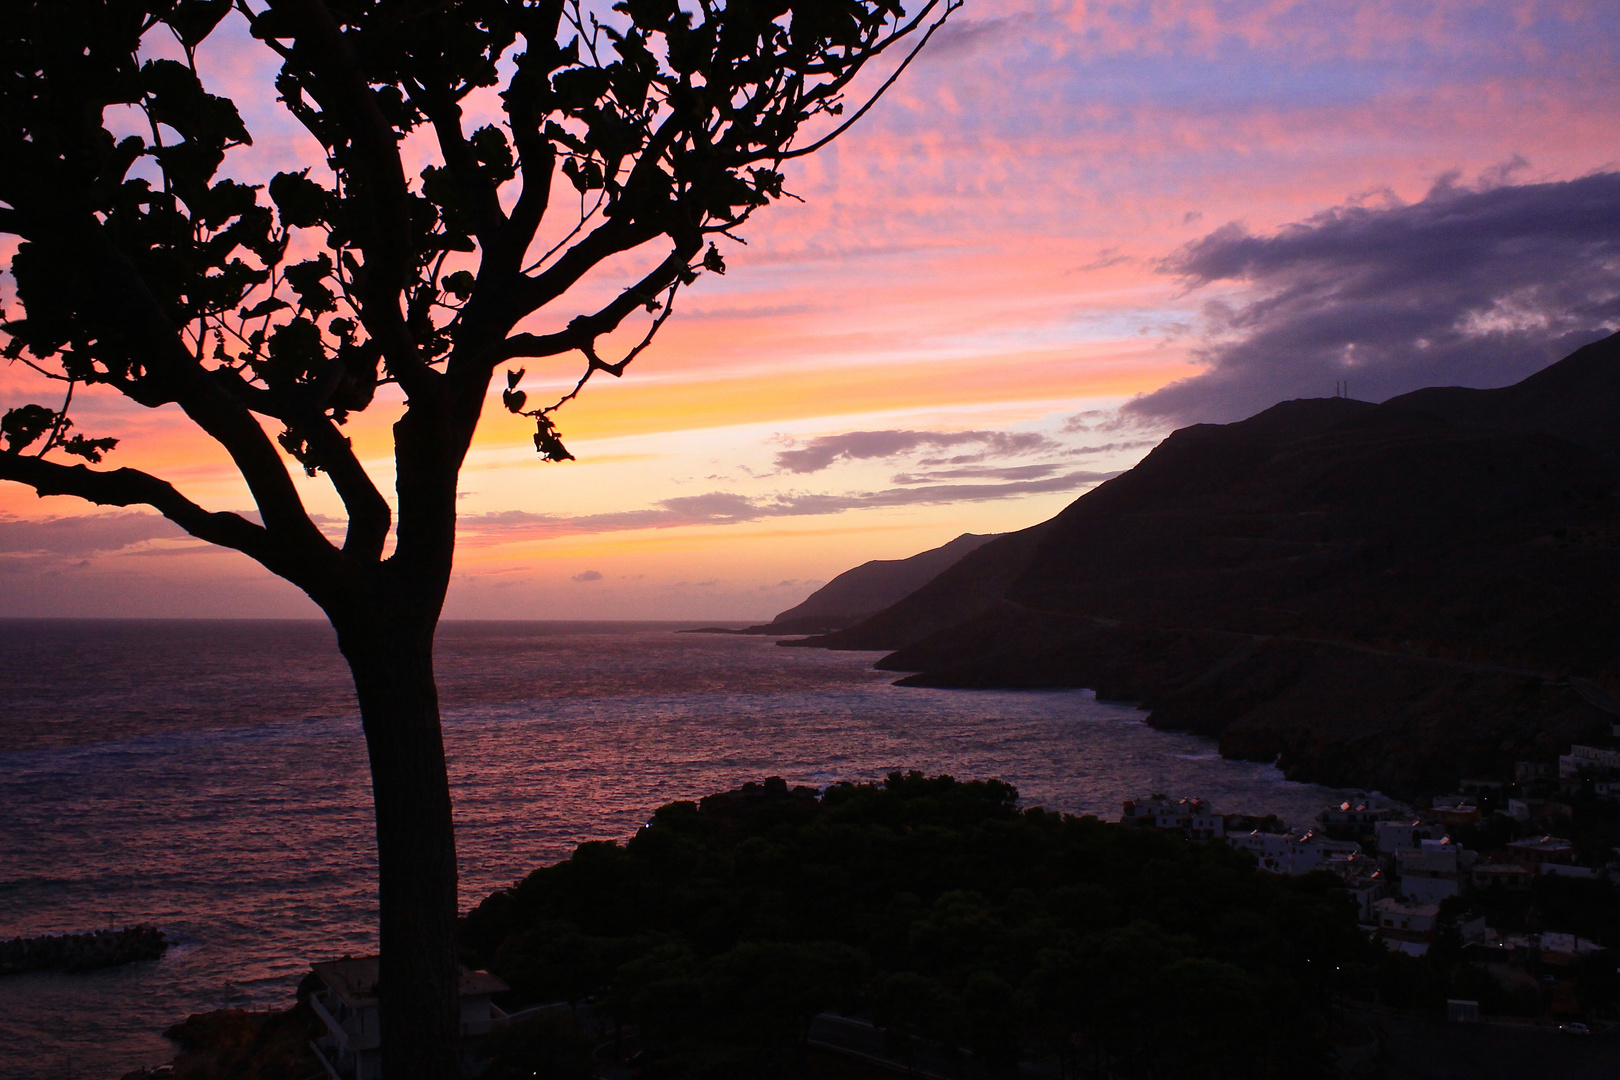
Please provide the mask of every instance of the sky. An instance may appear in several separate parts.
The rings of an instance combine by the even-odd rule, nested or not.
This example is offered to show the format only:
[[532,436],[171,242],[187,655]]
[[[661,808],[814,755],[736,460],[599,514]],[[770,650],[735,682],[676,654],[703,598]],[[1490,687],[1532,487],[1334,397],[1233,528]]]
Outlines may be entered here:
[[[1609,0],[969,0],[877,107],[839,141],[786,170],[795,196],[764,209],[725,252],[729,273],[703,277],[624,379],[595,381],[556,417],[576,462],[539,462],[526,421],[489,407],[462,476],[457,566],[446,618],[766,620],[861,561],[908,556],[959,536],[1033,526],[1138,459],[1175,426],[1237,420],[1284,398],[1331,395],[1340,380],[1354,397],[1376,401],[1429,384],[1505,386],[1620,325],[1620,5]],[[0,616],[318,617],[314,604],[243,556],[206,547],[150,512],[113,511],[0,484]],[[208,508],[245,510],[252,504],[222,454],[171,409],[149,411],[94,393],[75,401],[78,430],[124,440],[107,462],[155,470]],[[319,159],[272,99],[273,58],[228,26],[204,55],[205,76],[236,99],[256,141],[228,166],[249,179]],[[386,402],[350,423],[362,459],[391,487]],[[574,360],[532,363],[525,386],[536,399],[578,377]],[[310,507],[340,531],[341,507],[324,479],[298,479]],[[43,399],[19,364],[0,370],[0,405]],[[605,269],[604,287],[632,272],[631,261]]]

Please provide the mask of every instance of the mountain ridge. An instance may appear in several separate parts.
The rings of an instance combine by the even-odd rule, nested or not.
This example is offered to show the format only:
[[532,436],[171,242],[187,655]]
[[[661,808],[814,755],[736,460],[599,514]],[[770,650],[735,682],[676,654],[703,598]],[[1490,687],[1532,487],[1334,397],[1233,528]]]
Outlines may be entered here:
[[936,686],[1082,686],[1150,709],[1149,723],[1217,737],[1226,755],[1279,762],[1290,778],[1408,793],[1445,785],[1464,772],[1509,769],[1514,756],[1545,755],[1602,727],[1607,715],[1571,685],[1571,676],[1612,692],[1620,688],[1620,415],[1620,334],[1593,343],[1516,385],[1492,390],[1432,387],[1376,404],[1337,398],[1286,401],[1233,425],[1194,425],[1172,433],[1135,468],[1083,495],[1048,522],[987,544],[892,607],[837,632],[793,644],[894,650],[878,667],[913,674],[902,683]]

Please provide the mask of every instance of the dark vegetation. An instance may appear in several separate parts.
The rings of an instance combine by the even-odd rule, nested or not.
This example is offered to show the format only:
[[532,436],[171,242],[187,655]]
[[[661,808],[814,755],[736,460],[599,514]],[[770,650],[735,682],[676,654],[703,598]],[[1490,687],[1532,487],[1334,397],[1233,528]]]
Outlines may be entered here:
[[[194,1015],[164,1031],[165,1037],[177,1044],[178,1052],[163,1080],[311,1080],[327,1074],[309,1043],[324,1032],[324,1025],[305,1002],[291,1009],[277,1012],[257,1012],[229,1009]],[[126,1074],[123,1080],[146,1080],[155,1074],[145,1069]]]
[[[964,782],[910,772],[877,784],[836,784],[820,794],[775,780],[693,802],[667,804],[628,844],[592,843],[484,902],[463,921],[463,955],[506,978],[520,1002],[566,1001],[633,1029],[649,1060],[664,1062],[671,1076],[724,1077],[804,1075],[807,1025],[824,1009],[868,1018],[885,1030],[897,1059],[923,1044],[969,1059],[991,1074],[1010,1074],[1019,1060],[1056,1059],[1067,1076],[1101,1065],[1124,1077],[1313,1076],[1327,1069],[1329,995],[1337,981],[1372,981],[1381,956],[1355,924],[1353,906],[1332,876],[1280,877],[1258,872],[1249,859],[1222,845],[1016,806],[1016,790],[1000,781]],[[533,1052],[559,1061],[558,1040],[539,1039]]]
[[1463,776],[1511,774],[1514,760],[1545,760],[1608,729],[1620,704],[1620,424],[1620,335],[1613,335],[1508,388],[1430,388],[1377,405],[1340,398],[1285,402],[1237,424],[1192,426],[1173,433],[1135,468],[1089,492],[1047,523],[990,541],[904,600],[854,626],[804,643],[837,648],[898,650],[878,666],[914,674],[903,682],[935,686],[1081,686],[1150,708],[1149,723],[1219,738],[1224,755],[1279,762],[1290,777],[1411,797],[1452,789]]

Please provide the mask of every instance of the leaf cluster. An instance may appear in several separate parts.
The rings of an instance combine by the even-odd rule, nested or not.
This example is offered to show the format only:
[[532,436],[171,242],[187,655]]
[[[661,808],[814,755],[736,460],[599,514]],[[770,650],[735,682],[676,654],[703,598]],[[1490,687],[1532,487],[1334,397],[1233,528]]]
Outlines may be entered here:
[[836,784],[820,794],[773,780],[702,800],[665,805],[627,845],[591,844],[478,906],[463,925],[466,948],[532,1000],[600,1000],[693,1075],[770,1075],[792,1058],[814,1014],[833,1008],[870,1016],[905,1048],[919,1039],[972,1054],[992,1070],[1011,1070],[1032,1046],[1066,1061],[1078,1044],[1106,1057],[1117,1074],[1136,1076],[1310,1075],[1321,1064],[1326,984],[1335,967],[1366,960],[1370,949],[1336,880],[1266,875],[1230,848],[1033,809],[1020,810],[1010,785],[895,773],[882,784]]

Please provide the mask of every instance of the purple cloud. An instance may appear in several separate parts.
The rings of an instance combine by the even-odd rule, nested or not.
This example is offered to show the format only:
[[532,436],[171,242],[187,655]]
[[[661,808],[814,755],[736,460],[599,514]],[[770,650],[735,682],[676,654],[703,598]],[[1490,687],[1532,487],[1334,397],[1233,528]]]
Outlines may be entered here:
[[188,536],[177,526],[159,515],[139,512],[119,512],[32,520],[0,518],[0,554],[46,554],[60,557],[89,555],[110,552],[153,539],[178,539]]
[[788,472],[802,474],[820,471],[841,460],[862,460],[891,458],[914,450],[926,448],[937,449],[960,446],[982,446],[981,452],[950,460],[954,462],[979,461],[991,456],[1008,456],[1061,449],[1058,444],[1042,434],[986,431],[942,432],[899,430],[849,432],[815,438],[802,447],[780,452],[775,457],[776,468]]
[[1238,420],[1285,398],[1329,396],[1338,380],[1347,380],[1353,397],[1376,401],[1428,385],[1498,386],[1514,382],[1620,327],[1620,173],[1605,172],[1566,182],[1464,188],[1445,177],[1417,204],[1339,207],[1263,238],[1230,224],[1179,250],[1163,266],[1195,288],[1222,281],[1247,282],[1252,296],[1236,307],[1218,301],[1207,306],[1210,341],[1200,352],[1209,370],[1128,402],[1127,412],[1179,423]]
[[993,479],[1009,481],[1035,480],[1050,476],[1062,467],[1056,464],[1039,464],[1037,465],[998,467],[992,466],[972,466],[934,470],[918,473],[901,473],[891,477],[891,482],[898,485],[910,485],[956,479]]
[[909,485],[868,492],[831,493],[791,493],[755,498],[724,491],[670,499],[647,509],[568,517],[510,511],[462,517],[463,542],[501,542],[507,535],[546,536],[702,525],[738,524],[779,517],[811,516],[882,507],[984,501],[1071,490],[1113,478],[1118,472],[1073,471],[1057,476],[997,483]]

